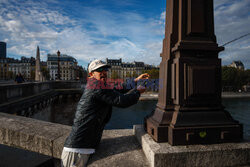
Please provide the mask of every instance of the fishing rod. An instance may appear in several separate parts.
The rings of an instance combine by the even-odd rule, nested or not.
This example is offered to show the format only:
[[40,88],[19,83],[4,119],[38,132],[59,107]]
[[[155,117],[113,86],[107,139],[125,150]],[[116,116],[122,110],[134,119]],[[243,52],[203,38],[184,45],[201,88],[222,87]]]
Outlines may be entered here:
[[241,36],[230,41],[225,43],[225,44],[222,45],[223,48],[224,46],[236,41],[240,39],[249,35],[250,35],[250,33],[248,33],[246,34]]

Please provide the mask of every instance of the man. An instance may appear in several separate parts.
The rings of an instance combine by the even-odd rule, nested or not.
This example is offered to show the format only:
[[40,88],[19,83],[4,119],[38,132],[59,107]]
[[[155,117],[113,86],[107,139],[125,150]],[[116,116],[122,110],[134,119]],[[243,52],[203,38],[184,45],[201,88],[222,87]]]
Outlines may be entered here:
[[22,75],[20,74],[22,73],[18,73],[15,78],[15,82],[17,83],[21,83],[25,82],[25,81]]
[[[100,142],[105,125],[109,120],[111,116],[112,112],[112,106],[121,107],[128,107],[132,105],[137,103],[141,93],[145,92],[145,87],[139,86],[130,90],[126,89],[127,87],[123,85],[122,89],[117,89],[107,82],[107,70],[111,67],[100,60],[95,60],[90,63],[88,68],[90,79],[89,79],[83,95],[82,96],[78,104],[76,113],[71,132],[69,136],[65,142],[64,147],[61,158],[63,167],[70,167],[74,166],[79,167],[86,167],[90,154],[93,154]],[[145,73],[141,75],[133,81],[137,82],[142,79],[148,79],[149,75]]]

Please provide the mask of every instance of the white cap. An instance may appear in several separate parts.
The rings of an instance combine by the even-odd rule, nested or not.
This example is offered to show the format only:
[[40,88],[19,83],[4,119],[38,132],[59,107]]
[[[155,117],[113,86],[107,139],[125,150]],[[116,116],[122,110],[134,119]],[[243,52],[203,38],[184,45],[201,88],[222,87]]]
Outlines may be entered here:
[[88,69],[89,73],[101,67],[102,67],[106,66],[104,67],[110,68],[111,66],[102,61],[97,59],[98,60],[94,60],[89,64]]

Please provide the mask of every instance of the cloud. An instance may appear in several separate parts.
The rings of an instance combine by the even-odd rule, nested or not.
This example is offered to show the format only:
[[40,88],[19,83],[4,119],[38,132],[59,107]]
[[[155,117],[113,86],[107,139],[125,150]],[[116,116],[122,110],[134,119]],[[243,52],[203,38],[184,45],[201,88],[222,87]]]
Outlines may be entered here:
[[[83,62],[88,62],[96,58],[104,59],[107,58],[123,58],[124,61],[144,61],[148,63],[160,64],[160,60],[159,51],[154,52],[148,45],[154,46],[155,41],[162,41],[164,34],[164,28],[162,16],[164,13],[156,18],[146,18],[142,15],[132,11],[122,11],[118,13],[101,7],[85,6],[81,4],[76,4],[78,8],[71,7],[70,12],[79,15],[79,17],[73,17],[59,6],[57,10],[51,7],[49,1],[38,1],[1,1],[0,7],[5,9],[0,12],[0,36],[3,36],[5,41],[8,41],[8,52],[12,55],[29,56],[35,56],[36,45],[40,45],[41,53],[54,53],[59,50],[63,53],[71,55]],[[130,0],[118,5],[132,5]],[[159,58],[154,58],[150,60],[146,58],[152,55]],[[46,59],[46,55],[41,55],[41,59]],[[57,1],[52,2],[57,4]]]
[[[250,12],[249,14],[250,8],[250,0],[215,0],[215,30],[218,42],[221,45],[236,38],[241,36],[250,32]],[[250,61],[249,57],[250,49],[250,36],[248,36],[225,46],[225,51],[221,52],[220,56],[222,59],[222,63],[225,65],[231,64],[235,60],[241,60],[246,67],[250,68]]]
[[[145,63],[158,65],[161,61],[160,54],[162,50],[162,41],[164,37],[166,12],[158,13],[154,15],[145,15],[137,10],[132,9],[133,6],[140,7],[141,4],[136,1],[128,0],[122,2],[113,0],[107,1],[112,3],[112,11],[108,6],[109,3],[97,0],[89,2],[66,1],[48,0],[40,1],[28,0],[24,1],[18,0],[0,0],[0,40],[8,42],[8,55],[19,56],[35,56],[36,52],[36,46],[40,45],[41,56],[45,61],[47,53],[55,53],[59,50],[64,54],[72,55],[80,61],[87,63],[96,58],[104,59],[107,58],[122,58],[125,62],[138,61],[144,61]],[[250,0],[214,0],[215,18],[215,29],[217,40],[220,45],[249,32],[250,22]],[[249,36],[226,46],[225,51],[220,54],[223,64],[229,64],[234,60],[241,60],[244,64],[250,68],[249,56],[250,40]],[[129,7],[124,9],[124,6]]]

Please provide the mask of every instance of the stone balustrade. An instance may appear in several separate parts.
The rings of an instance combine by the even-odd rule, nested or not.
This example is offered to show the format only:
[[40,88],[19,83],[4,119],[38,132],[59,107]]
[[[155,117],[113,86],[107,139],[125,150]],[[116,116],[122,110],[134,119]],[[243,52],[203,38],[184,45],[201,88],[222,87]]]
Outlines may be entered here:
[[81,83],[77,81],[53,81],[49,82],[40,82],[26,83],[16,84],[0,85],[0,104],[12,101],[18,99],[34,95],[43,92],[56,89],[81,89]]

